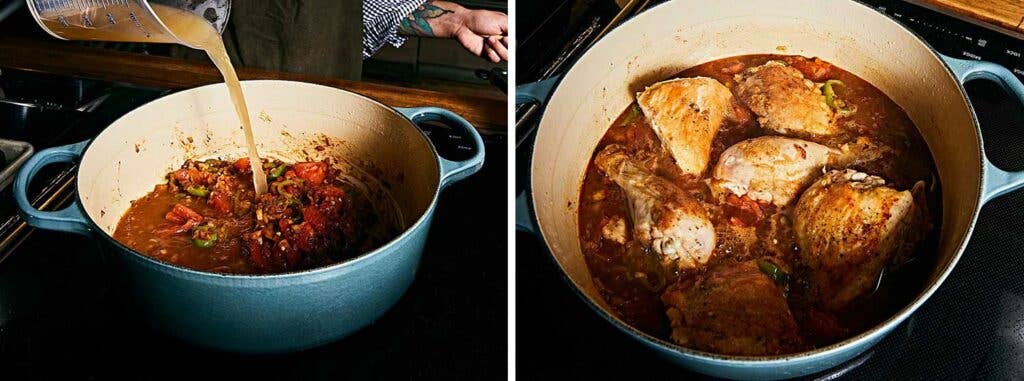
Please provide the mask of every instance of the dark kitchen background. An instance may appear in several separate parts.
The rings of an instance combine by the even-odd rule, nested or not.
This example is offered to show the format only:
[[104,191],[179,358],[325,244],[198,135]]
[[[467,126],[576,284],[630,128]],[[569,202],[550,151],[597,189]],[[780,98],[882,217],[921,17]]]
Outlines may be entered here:
[[[488,156],[481,172],[446,189],[441,196],[416,280],[396,305],[372,325],[336,343],[298,353],[275,356],[242,356],[199,348],[152,331],[120,298],[102,254],[89,239],[70,234],[31,229],[19,218],[2,169],[18,165],[25,146],[6,139],[29,143],[37,150],[88,139],[128,111],[170,92],[222,80],[208,62],[185,62],[162,57],[168,48],[160,45],[60,42],[45,34],[31,18],[22,0],[0,0],[0,379],[320,379],[501,378],[506,374],[507,260],[507,133],[503,79],[492,76],[504,71],[505,65],[492,65],[464,51],[455,41],[412,38],[400,48],[387,47],[365,63],[361,83],[238,68],[241,77],[296,78],[358,91],[385,102],[430,102],[418,105],[459,105],[483,135]],[[30,200],[38,207],[52,211],[66,204],[74,192],[74,167],[54,166],[44,169],[30,189]],[[458,159],[466,154],[465,137],[442,125],[423,125],[443,156]],[[465,7],[507,11],[506,1],[473,0],[457,1]]]
[[[1024,379],[1024,283],[1020,276],[1024,263],[1024,193],[1016,192],[990,202],[981,213],[971,241],[951,276],[920,309],[879,344],[848,363],[807,379]],[[523,378],[622,379],[694,379],[703,377],[669,363],[595,314],[570,288],[541,241],[527,233],[517,232],[516,260],[517,272],[517,375]],[[983,59],[1004,65],[1024,80],[1024,4],[1017,0],[970,1],[964,0],[866,0],[861,2],[907,26],[944,54],[965,59]],[[627,18],[661,1],[541,0],[518,0],[517,5],[517,81],[521,84],[544,79],[566,71],[582,51],[619,17]],[[1024,170],[1024,119],[1020,104],[991,82],[974,81],[965,85],[981,124],[988,156],[996,165],[1008,170]],[[539,110],[531,106],[516,107],[516,193],[525,188],[531,141]]]

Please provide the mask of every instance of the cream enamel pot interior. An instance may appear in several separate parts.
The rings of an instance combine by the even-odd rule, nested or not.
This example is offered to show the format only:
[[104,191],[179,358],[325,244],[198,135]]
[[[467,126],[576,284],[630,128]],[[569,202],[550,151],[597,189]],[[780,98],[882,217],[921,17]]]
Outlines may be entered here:
[[[413,279],[441,189],[479,170],[484,160],[483,141],[469,122],[446,110],[430,107],[395,110],[365,97],[339,89],[305,83],[281,81],[243,81],[243,89],[253,115],[253,128],[260,154],[288,161],[331,158],[344,173],[353,176],[378,200],[395,204],[405,231],[380,248],[344,262],[307,271],[270,275],[226,275],[189,270],[152,259],[123,246],[111,237],[121,216],[134,200],[146,194],[187,158],[245,157],[243,134],[223,83],[183,91],[158,99],[121,117],[92,140],[41,151],[26,162],[15,181],[15,196],[24,218],[32,226],[93,236],[117,267],[115,271],[146,320],[167,333],[209,347],[242,352],[284,352],[304,349],[336,340],[372,322],[397,302]],[[53,162],[78,162],[76,202],[61,211],[41,212],[30,207],[24,191],[39,168]],[[463,131],[472,143],[475,154],[464,162],[442,159],[413,121],[440,120]]]
[[[967,242],[982,204],[991,198],[1021,186],[1024,176],[999,170],[985,159],[979,127],[961,83],[977,77],[995,80],[1019,98],[1024,98],[1024,86],[1007,70],[994,64],[941,57],[908,29],[867,7],[849,0],[770,0],[717,2],[675,0],[653,7],[618,27],[588,50],[560,80],[547,102],[533,145],[529,194],[517,200],[517,224],[538,231],[569,282],[597,313],[659,354],[683,366],[713,376],[742,379],[774,379],[806,375],[839,365],[872,346],[925,302],[953,269]],[[685,348],[633,329],[611,314],[593,283],[581,253],[577,228],[577,203],[585,169],[598,142],[614,119],[633,101],[636,91],[692,66],[724,57],[767,53],[790,54],[822,58],[874,84],[905,109],[921,131],[935,159],[944,198],[937,266],[930,273],[927,286],[905,307],[880,325],[842,342],[808,352],[776,357],[748,357],[724,356]],[[519,100],[544,100],[545,94],[555,84],[551,81],[530,85],[516,93]]]

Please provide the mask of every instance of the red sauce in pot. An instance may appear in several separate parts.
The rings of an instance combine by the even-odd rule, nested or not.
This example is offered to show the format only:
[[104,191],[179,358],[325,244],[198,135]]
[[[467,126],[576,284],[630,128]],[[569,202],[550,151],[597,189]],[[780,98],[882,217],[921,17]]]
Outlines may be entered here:
[[113,238],[134,250],[159,260],[201,271],[241,274],[264,274],[303,270],[335,263],[376,248],[397,234],[398,228],[387,223],[373,210],[369,201],[341,179],[327,161],[294,163],[264,160],[263,167],[270,179],[268,192],[257,198],[252,188],[252,174],[247,157],[234,161],[218,160],[186,161],[181,168],[168,174],[166,183],[157,185],[152,192],[134,202],[119,222]]

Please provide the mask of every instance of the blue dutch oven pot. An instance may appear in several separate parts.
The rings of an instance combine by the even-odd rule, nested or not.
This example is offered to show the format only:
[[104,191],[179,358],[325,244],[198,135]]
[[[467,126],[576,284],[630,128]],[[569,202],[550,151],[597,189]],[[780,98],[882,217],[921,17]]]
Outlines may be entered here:
[[[260,353],[297,351],[335,341],[373,322],[397,302],[414,278],[441,189],[480,170],[485,156],[482,138],[466,120],[449,111],[432,107],[392,109],[363,96],[330,87],[288,81],[244,81],[243,86],[251,110],[263,113],[253,126],[262,154],[292,161],[302,160],[304,155],[321,155],[346,162],[372,166],[380,171],[380,180],[390,185],[372,189],[387,189],[399,210],[405,231],[377,249],[337,264],[305,271],[268,275],[230,275],[197,271],[165,263],[135,252],[111,238],[118,220],[133,199],[139,198],[160,182],[163,175],[188,157],[244,157],[243,139],[225,88],[221,83],[172,94],[143,106],[118,119],[93,140],[39,151],[23,165],[14,183],[15,198],[25,220],[34,227],[92,236],[111,260],[125,288],[146,319],[161,331],[200,345],[230,351]],[[61,162],[78,163],[74,203],[59,211],[38,211],[30,205],[25,192],[31,180],[44,165]],[[475,151],[471,158],[456,162],[441,157],[415,123],[432,120],[441,121],[467,134]],[[337,142],[323,153],[311,148],[326,137]],[[196,136],[187,144],[181,138]]]

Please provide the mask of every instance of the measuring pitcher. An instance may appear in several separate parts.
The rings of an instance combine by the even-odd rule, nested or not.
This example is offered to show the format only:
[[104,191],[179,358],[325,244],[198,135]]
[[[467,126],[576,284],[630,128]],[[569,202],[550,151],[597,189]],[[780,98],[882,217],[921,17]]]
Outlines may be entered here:
[[230,9],[231,0],[26,0],[32,14],[41,27],[50,34],[60,39],[129,42],[166,43],[176,43],[195,48],[200,48],[174,32],[188,29],[172,25],[182,19],[173,15],[183,12],[188,12],[201,16],[186,18],[193,20],[202,19],[211,24],[218,33],[222,32],[227,22]]

